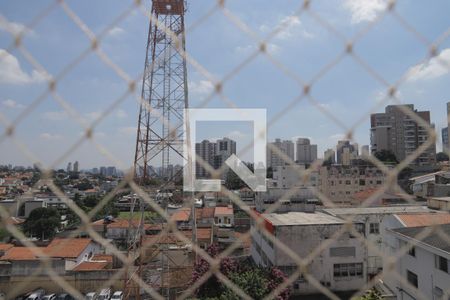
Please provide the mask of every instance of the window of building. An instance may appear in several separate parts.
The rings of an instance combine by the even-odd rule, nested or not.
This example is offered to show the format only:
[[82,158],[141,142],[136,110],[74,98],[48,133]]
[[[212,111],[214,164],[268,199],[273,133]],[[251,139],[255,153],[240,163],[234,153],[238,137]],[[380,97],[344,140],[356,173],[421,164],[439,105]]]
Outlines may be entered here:
[[413,286],[417,288],[418,288],[418,278],[416,274],[408,270],[407,271],[407,281]]
[[440,270],[444,272],[449,273],[449,260],[441,256],[435,255],[435,267]]
[[415,247],[413,246],[408,250],[408,254],[411,256],[415,257],[416,255],[415,251]]
[[334,269],[334,276],[335,278],[356,277],[362,277],[363,264],[361,263],[346,263],[342,264],[335,264],[333,265]]
[[379,234],[379,223],[370,223],[369,232],[371,234]]
[[377,185],[381,185],[382,183],[382,181],[381,180],[377,180],[376,183]]
[[350,180],[346,180],[345,184],[348,185],[352,184],[351,183],[351,181]]
[[360,187],[361,186],[365,186],[365,179],[360,179],[359,182]]

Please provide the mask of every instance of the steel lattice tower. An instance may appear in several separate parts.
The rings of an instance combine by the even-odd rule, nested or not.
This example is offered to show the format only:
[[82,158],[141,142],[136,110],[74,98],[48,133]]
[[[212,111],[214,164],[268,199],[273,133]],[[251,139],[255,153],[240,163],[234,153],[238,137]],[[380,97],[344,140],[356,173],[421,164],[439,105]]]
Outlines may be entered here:
[[150,177],[156,176],[155,169],[161,165],[161,177],[166,181],[170,181],[173,174],[169,174],[169,165],[178,161],[182,163],[183,135],[183,110],[188,107],[187,86],[187,73],[185,56],[183,54],[185,50],[185,34],[184,21],[185,5],[184,0],[152,0],[152,16],[149,27],[145,64],[142,88],[142,101],[139,114],[134,165],[135,178],[138,184],[145,185]]

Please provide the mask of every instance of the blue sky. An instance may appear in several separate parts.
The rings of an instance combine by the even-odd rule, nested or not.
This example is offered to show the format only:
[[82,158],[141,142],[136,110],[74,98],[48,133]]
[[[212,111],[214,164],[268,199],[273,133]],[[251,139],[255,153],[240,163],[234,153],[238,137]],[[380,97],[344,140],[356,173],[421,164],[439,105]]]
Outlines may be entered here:
[[[446,123],[445,103],[450,101],[449,68],[443,67],[438,61],[450,64],[450,36],[444,34],[450,30],[450,2],[445,0],[425,1],[399,0],[394,10],[428,42],[437,42],[438,59],[427,59],[429,50],[416,34],[406,29],[394,15],[388,14],[367,30],[354,46],[354,52],[390,85],[406,74],[411,76],[400,86],[398,97],[402,103],[412,103],[420,110],[431,110],[431,117],[438,130]],[[369,112],[383,111],[385,105],[377,106],[387,88],[350,56],[345,56],[339,63],[312,85],[311,94],[318,102],[314,106],[305,99],[289,109],[269,127],[269,140],[279,137],[285,139],[309,137],[319,145],[319,156],[326,148],[333,148],[346,131],[361,119],[354,132],[354,140],[361,145],[369,144]],[[274,1],[250,0],[230,0],[225,2],[226,9],[247,26],[260,38],[264,38],[282,23],[284,29],[268,42],[267,49],[276,61],[304,82],[310,82],[319,71],[345,50],[345,41],[323,26],[308,12],[296,14],[303,1],[286,0]],[[10,33],[26,28],[34,17],[55,1],[39,1],[12,0],[0,2],[0,114],[11,121],[26,110],[47,88],[46,76],[29,63],[21,52],[10,46],[14,40]],[[247,60],[258,47],[257,42],[233,23],[222,11],[218,10],[196,27],[189,29],[216,4],[213,0],[191,0],[186,16],[187,32],[187,52],[217,80],[224,78],[239,64]],[[111,29],[99,45],[105,54],[132,78],[136,78],[143,69],[148,22],[142,11],[136,9],[111,28],[110,23],[134,3],[130,0],[67,0],[67,4],[94,33],[98,34],[107,28]],[[269,120],[275,117],[292,101],[302,93],[302,87],[265,56],[260,54],[223,83],[223,94],[239,108],[266,108]],[[75,66],[56,86],[57,91],[87,122],[91,122],[128,89],[127,83],[94,53],[90,53]],[[53,76],[59,74],[67,65],[89,47],[89,39],[67,15],[59,4],[29,30],[23,42],[26,50]],[[82,135],[82,127],[68,115],[52,96],[48,96],[16,128],[15,136],[37,158],[47,164],[52,163],[70,148]],[[310,10],[348,41],[367,27],[382,13],[386,3],[380,0],[311,1]],[[129,96],[95,128],[95,140],[125,166],[131,166],[134,152],[138,107],[136,97]],[[68,161],[79,160],[81,168],[103,165],[117,165],[117,161],[105,155],[91,142],[85,140],[79,148],[56,165],[65,166]],[[190,107],[196,107],[213,91],[213,82],[193,65],[188,64],[188,74]],[[238,149],[250,141],[249,126],[211,126],[200,130],[199,138],[213,138],[227,135],[238,140]],[[29,165],[33,163],[9,138],[0,143],[0,164],[8,163]],[[211,108],[228,106],[216,95],[207,106]],[[341,127],[319,110],[319,106],[340,121]],[[0,123],[2,130],[6,129],[4,123]],[[145,4],[149,9],[149,0]]]

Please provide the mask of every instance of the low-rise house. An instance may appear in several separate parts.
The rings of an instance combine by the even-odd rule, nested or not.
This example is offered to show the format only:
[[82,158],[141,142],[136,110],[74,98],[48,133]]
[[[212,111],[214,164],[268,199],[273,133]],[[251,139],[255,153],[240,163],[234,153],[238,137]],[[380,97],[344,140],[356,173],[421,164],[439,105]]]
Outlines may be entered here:
[[411,189],[415,196],[424,198],[431,197],[445,197],[450,196],[450,171],[440,171],[411,178],[410,180],[411,184]]
[[450,245],[448,238],[450,235],[450,224],[440,225],[438,230],[434,231],[429,227],[425,226],[419,227],[408,227],[389,230],[389,233],[394,240],[397,251],[401,249],[408,249],[406,254],[398,257],[395,266],[395,271],[404,280],[399,280],[392,276],[384,280],[396,295],[398,299],[417,299],[418,297],[424,299],[448,299],[450,292],[449,286],[450,280]]
[[219,227],[233,227],[234,225],[234,214],[233,207],[231,206],[222,207],[224,206],[217,206],[219,207],[215,207],[214,216],[214,224]]
[[[345,223],[342,219],[323,213],[290,212],[281,214],[264,214],[260,215],[269,234],[273,235],[277,240],[289,248],[301,258],[307,257],[323,245],[325,245],[314,257],[307,267],[307,272],[323,285],[332,291],[350,291],[357,290],[366,283],[367,251],[363,241],[355,237],[345,230]],[[251,255],[256,264],[267,267],[275,266],[281,270],[288,276],[292,275],[297,269],[296,261],[285,252],[279,244],[272,241],[258,228],[252,235]],[[292,294],[312,294],[320,292],[315,286],[308,281],[301,275],[293,284]],[[364,236],[364,223],[353,223],[355,230]]]
[[201,227],[207,227],[211,228],[214,224],[214,218],[215,208],[213,207],[205,207],[201,208],[197,208],[196,211],[196,220],[197,220],[196,224],[198,228]]
[[101,246],[89,238],[55,238],[45,249],[46,254],[53,258],[59,258],[64,259],[65,263],[65,270],[71,270],[81,263],[90,259],[96,254],[101,252]]
[[[118,241],[122,241],[126,239],[130,236],[135,236],[139,233],[140,224],[141,224],[139,220],[132,220],[130,225],[130,220],[124,219],[111,219],[113,220],[106,219],[102,219],[96,221],[92,223],[93,230],[97,232],[106,238]],[[144,231],[148,230],[155,229],[151,224],[144,224]]]
[[67,271],[72,270],[81,263],[90,259],[96,254],[101,252],[101,246],[89,238],[82,238],[78,239],[74,238],[66,239],[55,238],[47,247],[7,247],[0,259],[3,268],[9,268],[9,276],[28,276],[39,268],[43,267],[39,274],[46,274],[46,269],[43,260],[47,257],[50,261],[51,265],[57,274],[63,275]]
[[170,218],[170,219],[176,223],[178,229],[186,229],[191,228],[190,219],[191,221],[191,208],[182,208],[174,212]]

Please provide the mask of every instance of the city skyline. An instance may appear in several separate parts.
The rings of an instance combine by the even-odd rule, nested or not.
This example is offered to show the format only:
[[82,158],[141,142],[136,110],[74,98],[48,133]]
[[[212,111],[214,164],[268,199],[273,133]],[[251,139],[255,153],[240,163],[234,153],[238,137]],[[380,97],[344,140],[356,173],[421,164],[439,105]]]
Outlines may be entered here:
[[[319,156],[344,138],[347,129],[361,118],[362,122],[353,133],[354,141],[360,145],[370,144],[369,114],[380,110],[386,103],[380,103],[387,89],[350,57],[346,57],[311,87],[311,94],[318,102],[314,106],[305,98],[269,127],[267,140],[309,138],[312,144],[317,144]],[[441,149],[440,132],[446,125],[446,115],[442,106],[449,100],[448,69],[439,65],[436,59],[427,59],[428,51],[427,47],[418,47],[417,39],[387,15],[366,36],[356,44],[355,51],[375,71],[391,83],[406,73],[412,76],[396,91],[400,102],[414,104],[418,110],[429,110],[438,135],[437,150]],[[296,14],[293,7],[267,3],[227,1],[227,7],[261,37],[266,37],[271,29],[281,25],[286,28],[268,43],[269,54],[307,82],[344,49],[344,45],[331,33],[318,27],[316,21],[306,14]],[[189,31],[189,26],[211,7],[202,2],[192,2],[186,17],[188,32],[187,51],[218,80],[227,75],[234,66],[249,58],[257,46],[238,28],[230,25],[229,19],[220,13],[205,21],[205,25]],[[42,3],[27,3],[27,12],[22,9],[24,2],[16,1],[0,4],[5,19],[1,28],[0,48],[7,59],[2,59],[2,69],[11,71],[0,75],[0,84],[4,92],[0,100],[1,113],[11,121],[21,114],[46,87],[45,77],[30,65],[19,51],[5,52],[12,39],[5,29],[9,27],[22,28],[36,11],[42,10]],[[264,56],[260,55],[223,84],[223,94],[240,108],[267,108],[269,122],[291,101],[301,93],[302,89]],[[57,90],[88,124],[100,116],[104,110],[128,88],[127,84],[120,78],[94,54],[84,60],[57,85]],[[52,97],[48,97],[15,129],[15,137],[47,166],[83,137],[83,130]],[[24,44],[49,73],[55,75],[87,46],[90,40],[63,14],[52,14],[25,36]],[[120,105],[101,121],[94,131],[94,140],[106,149],[126,169],[132,165],[137,123],[138,105],[136,98],[129,96]],[[142,41],[146,36],[148,21],[142,13],[136,12],[109,30],[101,44],[107,56],[134,79],[141,72],[145,53]],[[364,28],[383,11],[362,1],[359,11],[349,0],[336,5],[321,1],[314,1],[313,8],[349,39]],[[445,1],[440,1],[441,7],[417,3],[413,6],[398,2],[396,9],[406,18],[417,18],[417,31],[431,41],[437,39],[446,27]],[[95,33],[100,33],[127,4],[120,1],[98,2],[92,3],[74,2],[69,5]],[[214,84],[189,63],[188,74],[190,107],[199,107],[214,89]],[[65,161],[74,161],[83,157],[85,166],[117,164],[88,141],[84,141]],[[1,162],[28,165],[33,164],[9,138],[0,143]],[[438,46],[439,60],[449,62],[450,44],[447,38]],[[228,106],[216,94],[206,107],[220,108]],[[61,42],[65,36],[71,36],[73,41],[70,46]],[[344,127],[333,121],[320,108],[332,114]],[[225,136],[232,131],[223,133],[216,130],[208,136]],[[222,36],[220,44],[207,37]],[[101,18],[92,12],[100,9],[103,13]],[[246,132],[234,131],[241,136]],[[421,18],[426,18],[427,22],[420,22]]]

